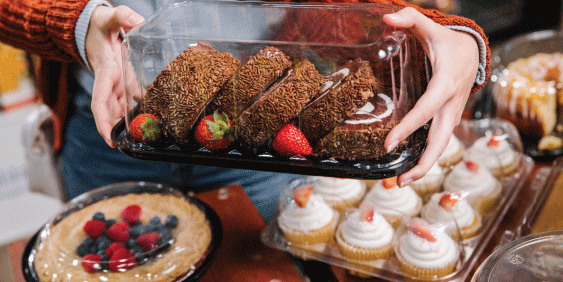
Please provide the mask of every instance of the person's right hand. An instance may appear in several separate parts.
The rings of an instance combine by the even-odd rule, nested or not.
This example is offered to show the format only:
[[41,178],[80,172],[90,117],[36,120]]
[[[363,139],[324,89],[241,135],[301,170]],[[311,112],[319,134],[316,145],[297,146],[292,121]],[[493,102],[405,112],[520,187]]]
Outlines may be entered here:
[[86,56],[91,69],[94,74],[95,78],[92,95],[92,102],[91,107],[99,134],[103,137],[107,144],[112,147],[116,147],[111,138],[111,132],[113,127],[125,114],[126,97],[124,92],[121,49],[121,39],[120,34],[121,30],[128,30],[140,24],[144,23],[144,18],[126,6],[121,6],[113,8],[105,6],[98,6],[94,10],[91,16],[90,22],[85,41]]

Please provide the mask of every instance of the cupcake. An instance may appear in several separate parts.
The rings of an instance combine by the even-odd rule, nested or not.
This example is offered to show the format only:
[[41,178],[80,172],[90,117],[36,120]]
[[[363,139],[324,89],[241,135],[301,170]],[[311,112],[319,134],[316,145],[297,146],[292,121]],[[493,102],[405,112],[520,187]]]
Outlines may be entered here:
[[479,232],[482,225],[482,220],[481,215],[472,208],[467,201],[459,192],[445,192],[432,195],[428,203],[424,205],[421,211],[421,218],[432,224],[444,224],[446,227],[446,231],[453,236],[457,234],[458,228],[462,239],[468,239],[476,236]]
[[488,169],[477,163],[470,161],[464,161],[457,164],[447,176],[444,181],[443,187],[445,191],[460,192],[474,208],[482,214],[486,214],[494,210],[502,191],[502,186],[499,180],[492,175]]
[[362,203],[367,203],[372,205],[375,211],[383,216],[393,227],[397,227],[404,217],[411,218],[418,215],[422,207],[422,200],[418,194],[408,185],[402,188],[397,185],[397,177],[393,177],[378,181],[366,195]]
[[474,142],[465,154],[465,159],[479,163],[489,169],[494,176],[499,177],[509,176],[516,172],[519,166],[520,160],[520,154],[515,150],[513,148],[507,140],[505,135],[494,133],[480,138]]
[[430,195],[437,192],[441,189],[442,183],[445,177],[445,170],[436,162],[426,174],[421,178],[415,181],[410,184],[411,188],[425,201],[427,200]]
[[282,210],[278,218],[278,224],[284,235],[287,242],[291,244],[304,245],[314,245],[321,244],[325,245],[333,239],[335,230],[338,220],[338,213],[331,208],[323,199],[319,194],[313,194],[313,186],[301,186],[294,191],[293,198],[285,209]]
[[360,208],[351,213],[339,226],[336,232],[336,241],[341,254],[347,259],[357,261],[370,261],[387,258],[393,251],[392,241],[394,236],[394,231],[392,227],[381,215],[374,211],[374,207],[369,204],[362,204]]
[[441,155],[438,159],[439,165],[444,168],[448,168],[453,166],[460,162],[463,158],[464,146],[458,138],[453,134],[452,134],[446,147]]
[[335,210],[339,211],[349,207],[358,207],[366,191],[366,183],[360,180],[353,179],[326,177],[310,177],[313,181],[314,193],[322,196],[325,202]]
[[458,244],[450,237],[446,233],[439,230],[422,219],[415,217],[409,224],[405,233],[400,236],[395,247],[395,252],[399,267],[405,274],[415,278],[429,279],[443,277],[454,273],[460,258],[460,250]]

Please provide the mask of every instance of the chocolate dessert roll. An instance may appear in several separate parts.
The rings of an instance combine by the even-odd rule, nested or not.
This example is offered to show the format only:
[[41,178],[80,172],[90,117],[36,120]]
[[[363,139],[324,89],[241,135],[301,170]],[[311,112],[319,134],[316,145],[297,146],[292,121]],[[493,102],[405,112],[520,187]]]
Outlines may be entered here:
[[210,106],[209,112],[216,110],[227,114],[230,119],[235,120],[252,102],[258,94],[274,81],[281,77],[292,64],[291,59],[278,49],[274,47],[267,47],[261,50],[239,69],[239,71],[232,77],[212,100]]
[[236,60],[230,53],[221,53],[206,43],[200,43],[188,48],[175,58],[147,89],[147,92],[143,100],[144,108],[149,112],[161,117],[163,121],[164,134],[171,137],[179,144],[189,143],[188,134],[203,110],[207,106],[211,99],[232,76],[240,66],[240,61]]
[[323,77],[319,73],[311,62],[307,60],[298,61],[279,80],[261,94],[256,102],[240,115],[236,123],[239,138],[244,144],[254,148],[260,147],[284,125],[288,123],[297,116],[307,103],[311,101],[320,91],[325,82]]
[[[369,99],[368,103],[361,108],[353,115],[320,140],[313,149],[313,155],[332,157],[337,159],[350,160],[364,160],[378,158],[387,154],[384,144],[385,138],[390,131],[399,122],[394,120],[394,101],[384,93],[380,93]],[[403,141],[398,147],[400,148],[406,145],[407,141]]]
[[328,77],[325,87],[321,90],[321,94],[313,101],[307,105],[299,115],[297,121],[300,128],[310,143],[314,145],[318,140],[328,134],[337,126],[341,124],[346,118],[351,116],[371,98],[378,89],[379,84],[370,67],[369,62],[359,59],[350,61],[342,68]]

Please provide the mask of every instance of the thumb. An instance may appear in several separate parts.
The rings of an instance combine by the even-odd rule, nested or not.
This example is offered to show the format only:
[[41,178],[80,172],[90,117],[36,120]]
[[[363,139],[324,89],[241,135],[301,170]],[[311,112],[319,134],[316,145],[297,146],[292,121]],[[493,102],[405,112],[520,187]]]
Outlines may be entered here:
[[117,30],[121,28],[127,30],[145,22],[145,19],[140,15],[135,12],[127,6],[117,6],[110,15],[105,27],[110,30]]
[[441,26],[436,23],[431,19],[427,17],[414,8],[410,7],[406,7],[395,13],[388,14],[384,15],[383,19],[386,24],[393,27],[399,28],[410,29],[419,40],[423,40],[439,32]]

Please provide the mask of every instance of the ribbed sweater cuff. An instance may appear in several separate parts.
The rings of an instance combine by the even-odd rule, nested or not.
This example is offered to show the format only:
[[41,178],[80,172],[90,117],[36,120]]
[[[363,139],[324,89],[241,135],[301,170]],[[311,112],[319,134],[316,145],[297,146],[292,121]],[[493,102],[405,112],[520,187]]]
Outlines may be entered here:
[[46,26],[46,30],[53,42],[63,50],[77,59],[80,59],[80,55],[76,46],[74,31],[77,21],[83,9],[87,4],[89,0],[62,0],[58,1],[52,1],[52,4],[46,14],[45,22]]
[[100,5],[104,5],[109,7],[113,7],[110,3],[104,0],[91,0],[84,8],[80,14],[76,24],[75,31],[74,30],[76,45],[79,53],[82,60],[89,69],[90,67],[86,54],[85,45],[86,36],[88,29],[91,15],[93,11],[96,7]]

